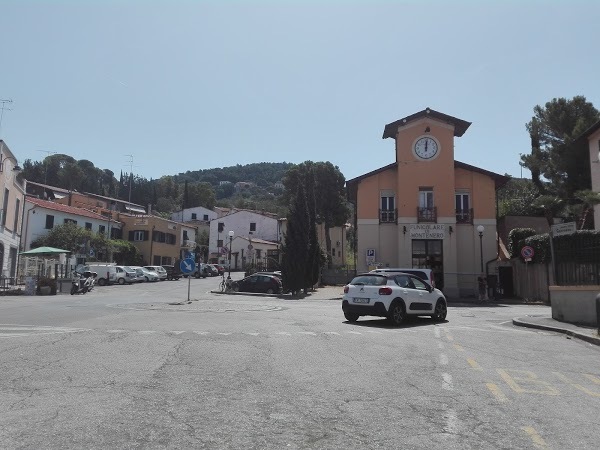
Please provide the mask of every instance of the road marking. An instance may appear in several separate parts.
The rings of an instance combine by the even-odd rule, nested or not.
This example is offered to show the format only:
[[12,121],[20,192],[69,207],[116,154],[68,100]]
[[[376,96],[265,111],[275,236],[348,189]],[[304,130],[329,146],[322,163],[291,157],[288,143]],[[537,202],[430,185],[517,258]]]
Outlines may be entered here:
[[449,361],[447,355],[442,353],[441,355],[440,353],[440,365],[447,365]]
[[548,448],[548,446],[541,436],[538,433],[533,427],[522,427],[522,430],[526,432],[529,436],[533,442],[536,447],[544,449]]
[[316,333],[314,332],[306,331],[302,331],[298,333],[300,334],[316,336]]
[[364,330],[365,332],[377,334],[381,334],[381,332],[373,330]]
[[184,333],[187,331],[170,331],[168,332],[174,334],[179,335]]
[[209,332],[203,331],[193,331],[193,333],[200,335],[205,335],[209,334]]
[[117,329],[113,329],[111,330],[106,330],[107,333],[119,333],[126,332],[126,330]]
[[455,409],[449,409],[445,414],[446,424],[444,428],[445,433],[453,434],[457,434],[459,430],[459,421]]
[[231,332],[217,332],[219,333],[215,333],[219,335],[228,336],[232,334]]
[[443,342],[439,341],[441,342],[438,342],[438,348],[440,349],[444,349],[444,345]]
[[457,351],[464,352],[464,348],[458,344],[454,343],[456,344],[453,344],[454,347]]
[[141,330],[137,332],[140,334],[153,334],[157,332],[153,330],[152,330]]
[[347,331],[347,333],[352,334],[361,335],[362,333],[354,331]]
[[443,379],[442,384],[443,389],[448,390],[453,390],[453,382],[452,377],[451,375],[447,373],[443,373],[442,376]]
[[586,378],[590,379],[593,383],[598,384],[600,385],[600,378],[590,374],[583,374]]
[[436,338],[440,338],[441,334],[440,329],[439,327],[435,327],[434,330],[434,335]]
[[330,332],[324,332],[324,334],[333,335],[338,335],[339,337],[340,333],[336,332],[328,331]]
[[281,335],[290,336],[291,336],[291,333],[285,332],[279,332],[275,334]]
[[473,359],[471,358],[467,358],[467,361],[470,366],[475,370],[483,370],[479,364]]
[[[525,376],[511,376],[508,372],[508,370],[498,369],[497,370],[500,375],[512,390],[518,393],[531,393],[549,395],[560,395],[560,392],[557,390],[547,382],[539,379],[536,374],[530,371],[520,370],[510,370],[511,372],[524,375]],[[520,385],[522,384],[526,384],[540,387],[540,389],[526,389]]]
[[506,402],[508,399],[504,393],[502,391],[496,384],[492,383],[486,383],[487,388],[488,388],[494,397],[500,402]]
[[244,333],[250,335],[255,336],[259,336],[260,333],[256,332],[246,332]]
[[[583,386],[572,381],[564,375],[561,373],[557,372],[553,372],[554,374],[555,375],[566,383],[572,386],[593,397],[600,397],[600,392],[595,392],[590,390]],[[600,381],[594,380],[593,378],[589,378],[593,381],[598,382],[600,383]],[[586,374],[583,375],[586,376]],[[592,376],[587,376],[590,377]]]
[[0,338],[7,338],[24,337],[36,335],[43,335],[81,332],[85,331],[89,331],[88,329],[63,327],[42,326],[22,325],[0,324]]

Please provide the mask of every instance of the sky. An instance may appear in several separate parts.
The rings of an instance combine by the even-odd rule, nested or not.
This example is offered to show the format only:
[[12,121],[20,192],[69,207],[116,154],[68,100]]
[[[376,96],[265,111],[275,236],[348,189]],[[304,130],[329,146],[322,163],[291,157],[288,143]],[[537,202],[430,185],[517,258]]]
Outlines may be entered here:
[[121,171],[150,179],[198,170],[262,162],[331,161],[348,180],[395,162],[393,139],[382,139],[384,125],[427,108],[473,123],[463,136],[455,139],[455,159],[496,173],[520,176],[519,154],[530,154],[530,141],[525,126],[533,116],[533,108],[559,97],[570,98],[580,94],[600,110],[600,26],[600,0],[487,1],[483,0],[353,0],[213,0],[70,0],[0,0],[0,99],[5,100],[0,135],[21,164],[26,158],[37,162],[56,152],[91,161],[98,168],[112,170],[118,178]]

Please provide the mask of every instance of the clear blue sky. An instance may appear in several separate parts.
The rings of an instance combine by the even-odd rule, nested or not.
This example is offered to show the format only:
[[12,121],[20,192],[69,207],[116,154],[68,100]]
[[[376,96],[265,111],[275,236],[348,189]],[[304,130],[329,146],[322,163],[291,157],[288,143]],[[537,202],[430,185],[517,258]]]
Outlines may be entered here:
[[584,96],[600,110],[600,2],[595,0],[543,1],[391,1],[284,1],[234,1],[0,0],[0,99],[12,99],[11,111],[5,111],[0,134],[19,160],[42,160],[50,151],[92,161],[98,168],[129,172],[129,154],[133,156],[133,173],[150,179],[195,170],[259,162],[332,161],[350,179],[395,161],[393,140],[381,140],[384,125],[427,107],[472,122],[470,129],[456,141],[455,159],[488,170],[520,176],[519,154],[531,151],[525,124],[532,118],[534,106],[558,97]]

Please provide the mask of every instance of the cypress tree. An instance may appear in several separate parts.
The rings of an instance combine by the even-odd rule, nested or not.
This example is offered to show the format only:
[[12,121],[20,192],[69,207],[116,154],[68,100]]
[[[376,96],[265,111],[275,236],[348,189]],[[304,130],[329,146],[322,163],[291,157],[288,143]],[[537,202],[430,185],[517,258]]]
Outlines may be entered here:
[[283,284],[293,295],[297,295],[306,285],[306,269],[309,259],[309,216],[305,191],[305,187],[299,182],[295,196],[290,207],[290,214],[288,218],[287,229],[285,237],[285,243],[283,247],[282,266]]

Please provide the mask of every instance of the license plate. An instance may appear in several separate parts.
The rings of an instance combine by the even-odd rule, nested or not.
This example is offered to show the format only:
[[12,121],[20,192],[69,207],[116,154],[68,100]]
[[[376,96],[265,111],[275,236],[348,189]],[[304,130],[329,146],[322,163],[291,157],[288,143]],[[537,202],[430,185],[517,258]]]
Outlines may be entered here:
[[369,298],[353,298],[353,302],[356,303],[362,303],[367,304],[371,301],[370,300]]

